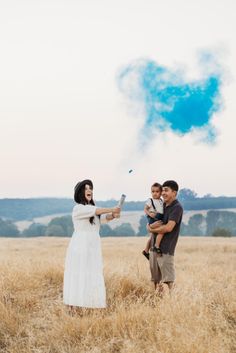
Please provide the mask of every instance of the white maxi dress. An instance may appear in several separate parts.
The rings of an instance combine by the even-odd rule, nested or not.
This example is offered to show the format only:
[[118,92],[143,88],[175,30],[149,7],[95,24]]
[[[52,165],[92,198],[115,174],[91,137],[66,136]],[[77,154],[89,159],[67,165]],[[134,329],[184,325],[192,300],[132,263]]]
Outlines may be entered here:
[[[72,216],[74,231],[68,247],[66,255],[64,276],[63,297],[63,302],[68,305],[90,308],[106,308],[106,293],[103,272],[103,265],[102,256],[100,234],[99,236],[100,221],[99,217],[95,215],[96,206],[90,205],[77,204],[73,209]],[[95,224],[91,224],[88,219],[93,216]]]

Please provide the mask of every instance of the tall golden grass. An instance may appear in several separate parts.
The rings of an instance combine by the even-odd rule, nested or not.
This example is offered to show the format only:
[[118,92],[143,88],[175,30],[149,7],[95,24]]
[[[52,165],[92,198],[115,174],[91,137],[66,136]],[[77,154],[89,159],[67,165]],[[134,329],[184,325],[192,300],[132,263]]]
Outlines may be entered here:
[[106,284],[108,308],[99,310],[79,309],[75,316],[70,316],[62,302],[63,271],[65,254],[69,238],[0,239],[0,351],[10,353],[48,352],[76,353],[80,352],[103,353],[109,352],[142,353],[162,352],[167,353],[217,353],[236,352],[235,339],[236,313],[235,294],[236,290],[235,279],[235,256],[236,244],[235,239],[209,238],[180,238],[176,254],[176,286],[171,296],[167,295],[160,299],[153,290],[147,261],[141,254],[146,238],[106,238],[102,240],[104,263],[104,272]]

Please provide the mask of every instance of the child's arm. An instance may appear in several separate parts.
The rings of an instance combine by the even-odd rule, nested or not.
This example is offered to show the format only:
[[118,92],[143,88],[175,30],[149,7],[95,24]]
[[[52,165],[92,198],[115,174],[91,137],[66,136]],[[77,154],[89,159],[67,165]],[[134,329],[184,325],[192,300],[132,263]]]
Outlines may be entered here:
[[154,218],[155,217],[155,213],[153,212],[149,212],[149,210],[151,207],[150,206],[146,204],[144,208],[144,211],[146,215],[151,217]]
[[148,209],[149,211],[150,207],[150,206],[146,205],[148,204],[145,204],[144,211],[146,215],[149,215]]

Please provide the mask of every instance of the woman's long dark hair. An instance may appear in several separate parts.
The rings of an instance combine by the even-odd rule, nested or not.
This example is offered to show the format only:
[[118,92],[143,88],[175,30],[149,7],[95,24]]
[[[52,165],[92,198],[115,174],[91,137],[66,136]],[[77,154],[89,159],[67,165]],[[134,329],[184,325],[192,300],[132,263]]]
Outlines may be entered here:
[[[85,205],[90,204],[95,206],[95,203],[93,199],[92,198],[90,202],[89,203],[86,199],[85,194],[85,189],[86,185],[83,185],[80,189],[77,194],[76,201],[78,204],[82,204]],[[94,216],[93,216],[89,218],[89,222],[92,224],[96,223],[94,221]],[[91,186],[89,183],[88,185],[91,187]],[[91,188],[92,190],[94,189],[92,188]]]

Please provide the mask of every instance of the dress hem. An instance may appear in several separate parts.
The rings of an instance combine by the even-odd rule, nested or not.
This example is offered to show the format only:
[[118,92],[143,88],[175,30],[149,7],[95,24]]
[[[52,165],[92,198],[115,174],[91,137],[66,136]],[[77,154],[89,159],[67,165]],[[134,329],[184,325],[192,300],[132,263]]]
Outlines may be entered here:
[[76,304],[67,303],[63,302],[64,305],[74,306],[83,308],[94,309],[101,309],[105,308],[104,309],[108,307],[106,306],[88,306],[84,305]]

